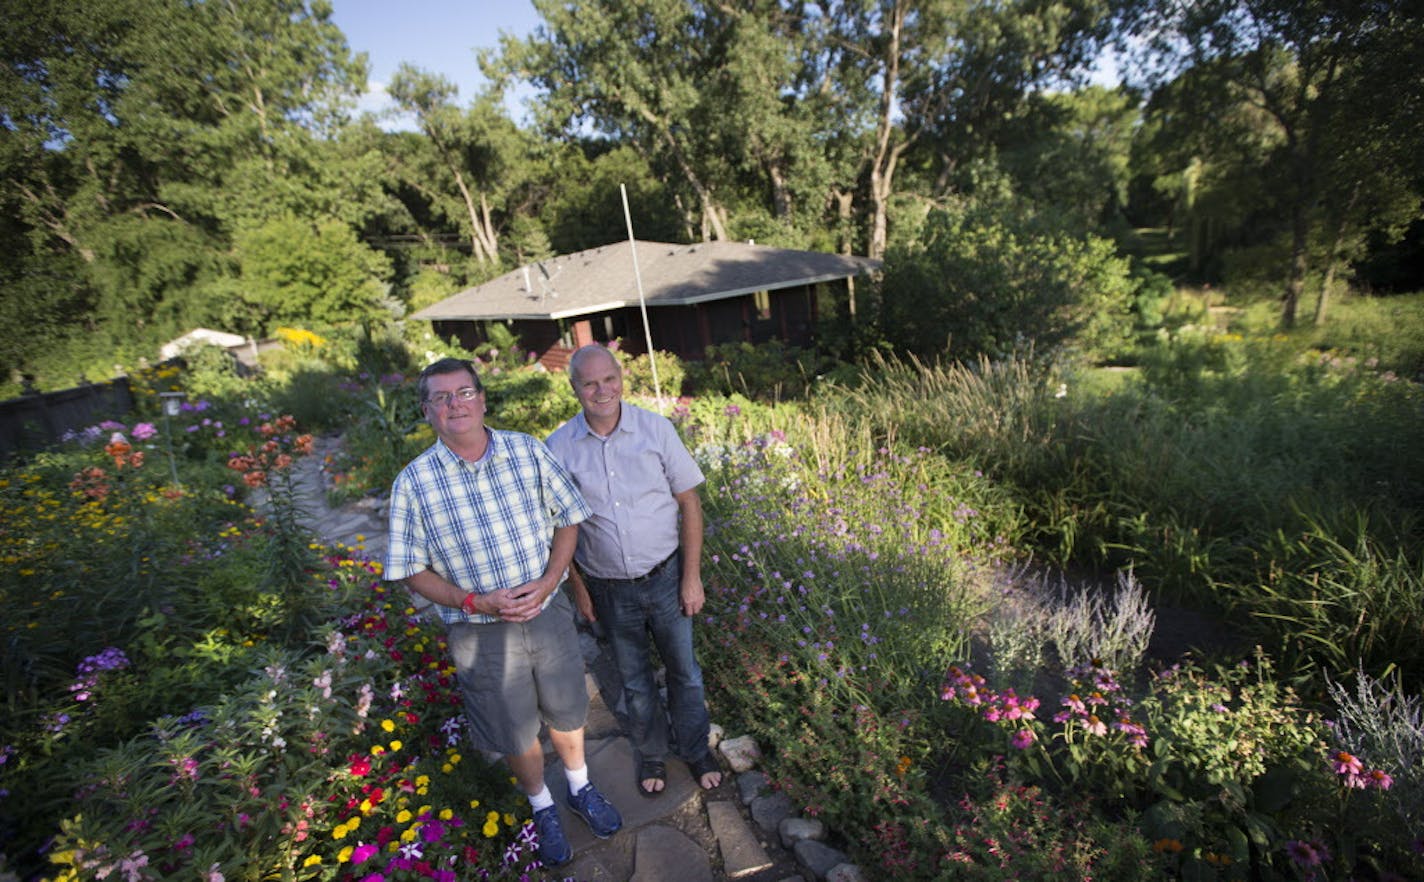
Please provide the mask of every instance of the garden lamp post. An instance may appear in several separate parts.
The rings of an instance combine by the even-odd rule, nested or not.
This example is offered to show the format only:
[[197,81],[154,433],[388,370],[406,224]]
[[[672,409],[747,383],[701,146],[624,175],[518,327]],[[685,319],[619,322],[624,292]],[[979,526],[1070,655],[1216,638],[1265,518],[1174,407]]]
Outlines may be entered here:
[[159,393],[162,404],[165,426],[165,435],[167,451],[174,487],[182,486],[179,482],[176,467],[176,462],[173,451],[172,439],[171,418],[179,413],[185,395],[181,392],[172,391]]

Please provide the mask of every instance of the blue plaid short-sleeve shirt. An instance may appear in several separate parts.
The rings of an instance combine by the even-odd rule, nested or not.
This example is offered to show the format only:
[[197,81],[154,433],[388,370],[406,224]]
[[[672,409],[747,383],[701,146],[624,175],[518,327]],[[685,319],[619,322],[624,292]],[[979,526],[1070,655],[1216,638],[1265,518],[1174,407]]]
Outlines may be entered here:
[[[403,469],[393,484],[389,514],[389,539],[383,578],[397,582],[427,568],[466,590],[484,593],[517,586],[538,578],[547,567],[554,530],[584,521],[592,513],[567,472],[540,441],[522,433],[490,430],[490,446],[486,456],[476,463],[466,462],[438,440]],[[469,616],[457,608],[436,606],[445,623],[498,621],[489,616]]]

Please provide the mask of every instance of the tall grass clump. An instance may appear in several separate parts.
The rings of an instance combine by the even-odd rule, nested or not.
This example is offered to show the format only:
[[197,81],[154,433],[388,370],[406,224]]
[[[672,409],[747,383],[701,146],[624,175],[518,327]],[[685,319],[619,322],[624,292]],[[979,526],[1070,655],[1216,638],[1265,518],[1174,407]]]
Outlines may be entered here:
[[[1376,648],[1371,664],[1384,664],[1386,620],[1416,621],[1407,593],[1424,538],[1417,512],[1424,506],[1424,459],[1413,453],[1414,439],[1424,436],[1424,395],[1417,386],[1337,355],[1301,354],[1286,338],[1252,339],[1187,329],[1144,356],[1134,378],[1103,391],[1087,392],[1068,370],[1053,370],[1025,360],[967,365],[881,360],[866,369],[875,379],[847,392],[833,405],[847,421],[975,464],[1015,497],[1032,526],[1023,533],[1031,551],[1051,564],[1130,567],[1159,593],[1200,607],[1240,615],[1266,645],[1300,648],[1284,661],[1303,670],[1346,671],[1371,640]],[[1328,589],[1341,601],[1297,607],[1277,595],[1301,593],[1286,585],[1302,572],[1317,580],[1326,569],[1331,580],[1356,583],[1355,595],[1389,604],[1360,614],[1341,590]],[[1312,564],[1329,546],[1326,537],[1352,553]],[[1369,525],[1361,541],[1345,528],[1356,520]],[[1417,683],[1424,672],[1410,655],[1408,678]],[[1377,574],[1388,577],[1384,586],[1357,589]],[[1357,645],[1332,648],[1343,635]],[[1318,536],[1302,549],[1298,537]]]
[[878,437],[891,438],[973,464],[979,470],[1010,487],[1026,511],[1025,541],[1049,562],[1062,564],[1084,554],[1083,545],[1101,545],[1110,515],[1105,499],[1094,491],[1103,481],[1095,471],[1097,463],[1086,453],[1070,374],[1048,363],[1028,358],[997,362],[982,358],[974,364],[927,364],[912,357],[906,360],[877,356],[864,368],[865,380],[830,403],[848,423],[862,425]]

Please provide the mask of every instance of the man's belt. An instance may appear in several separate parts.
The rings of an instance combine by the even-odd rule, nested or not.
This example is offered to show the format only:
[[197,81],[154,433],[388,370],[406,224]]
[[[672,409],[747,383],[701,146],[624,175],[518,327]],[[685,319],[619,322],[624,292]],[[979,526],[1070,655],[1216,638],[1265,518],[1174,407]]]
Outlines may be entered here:
[[674,550],[670,555],[654,566],[643,575],[626,579],[607,579],[599,577],[590,577],[592,581],[613,586],[627,586],[640,584],[656,577],[670,565],[677,557],[678,551]]

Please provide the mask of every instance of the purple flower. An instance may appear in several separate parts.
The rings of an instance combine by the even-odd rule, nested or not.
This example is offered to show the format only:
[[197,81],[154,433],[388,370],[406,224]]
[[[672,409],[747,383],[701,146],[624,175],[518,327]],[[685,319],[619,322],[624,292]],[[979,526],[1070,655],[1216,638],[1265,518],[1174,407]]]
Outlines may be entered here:
[[157,429],[150,423],[138,423],[133,427],[132,432],[133,437],[137,440],[143,441],[153,437],[157,434]]
[[1327,848],[1318,839],[1308,842],[1301,840],[1292,840],[1287,842],[1285,847],[1288,856],[1297,866],[1309,868],[1318,866],[1330,860],[1330,854]]
[[1019,750],[1025,750],[1033,744],[1036,740],[1036,734],[1030,729],[1021,729],[1013,734],[1011,738],[1011,743],[1013,747]]

